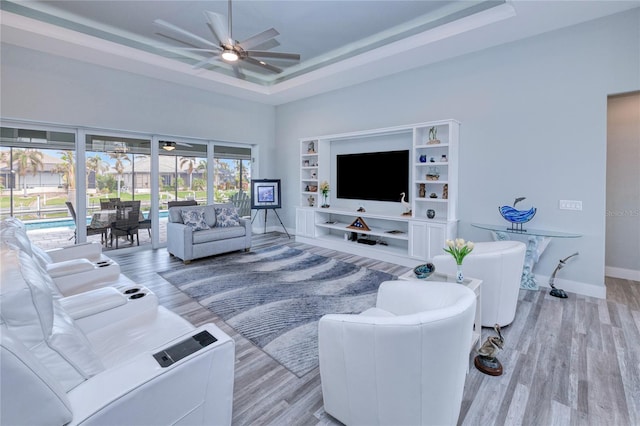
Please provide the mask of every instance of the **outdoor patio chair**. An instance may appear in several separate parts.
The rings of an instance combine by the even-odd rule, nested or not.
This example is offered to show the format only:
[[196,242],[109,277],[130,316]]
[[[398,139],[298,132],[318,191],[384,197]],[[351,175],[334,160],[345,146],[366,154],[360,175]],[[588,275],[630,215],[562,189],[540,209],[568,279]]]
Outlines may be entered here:
[[121,200],[118,198],[108,198],[106,199],[100,199],[100,209],[103,210],[112,210],[116,209],[116,204]]
[[177,206],[197,206],[198,204],[196,200],[184,200],[182,201],[169,201],[168,204],[168,208],[174,207]]
[[148,218],[139,221],[139,229],[147,229],[149,237],[151,236],[150,230],[151,228],[151,220],[152,219]]
[[[90,226],[86,226],[86,236],[97,235],[101,235],[101,243],[106,245],[107,239],[107,235],[108,227],[95,228]],[[74,239],[74,243],[77,243],[77,232],[78,222],[75,210],[71,202],[67,201],[65,203],[73,220],[76,225],[76,229],[74,229],[74,234],[72,238]]]
[[118,247],[118,238],[121,236],[126,236],[129,241],[133,244],[134,235],[137,240],[137,244],[139,247],[139,238],[138,234],[139,226],[139,218],[140,200],[136,201],[131,201],[119,202],[116,207],[116,220],[110,225],[111,233],[111,245],[112,247],[114,236],[116,241],[116,250]]
[[246,217],[251,215],[250,197],[245,192],[241,191],[234,194],[230,197],[230,202],[232,202],[237,209],[239,217]]

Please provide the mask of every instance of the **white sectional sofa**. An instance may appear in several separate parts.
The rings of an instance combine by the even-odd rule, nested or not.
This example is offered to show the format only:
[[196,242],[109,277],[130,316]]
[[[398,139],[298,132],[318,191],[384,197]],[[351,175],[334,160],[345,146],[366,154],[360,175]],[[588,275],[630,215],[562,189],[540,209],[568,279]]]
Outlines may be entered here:
[[68,296],[60,293],[55,282],[23,239],[22,247],[9,237],[4,226],[0,248],[0,387],[0,411],[3,425],[133,425],[204,424],[227,425],[231,423],[235,351],[233,340],[212,323],[196,327],[158,304],[157,297],[148,289],[129,281],[118,287],[93,285],[94,289]]

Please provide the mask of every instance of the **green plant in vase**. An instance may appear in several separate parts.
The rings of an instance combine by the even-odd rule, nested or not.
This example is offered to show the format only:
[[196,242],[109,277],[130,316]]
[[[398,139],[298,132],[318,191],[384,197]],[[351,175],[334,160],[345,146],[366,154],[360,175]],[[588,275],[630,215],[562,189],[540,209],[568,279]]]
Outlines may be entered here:
[[327,202],[327,198],[330,190],[330,186],[328,182],[325,180],[320,185],[320,191],[323,197],[323,203],[321,207],[323,208],[327,208],[330,206]]
[[456,262],[457,266],[456,281],[458,283],[462,283],[464,279],[462,268],[463,259],[472,251],[474,247],[474,243],[470,241],[466,242],[463,238],[459,238],[454,240],[446,240],[447,248],[444,248],[444,251],[451,254],[454,258]]

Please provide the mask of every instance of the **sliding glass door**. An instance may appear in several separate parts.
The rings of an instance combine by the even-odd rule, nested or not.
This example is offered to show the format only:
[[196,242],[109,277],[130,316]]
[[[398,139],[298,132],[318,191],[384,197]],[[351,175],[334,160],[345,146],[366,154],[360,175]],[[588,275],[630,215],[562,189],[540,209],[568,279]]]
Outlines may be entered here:
[[65,203],[74,200],[76,187],[75,174],[75,140],[76,136],[74,132],[59,130],[45,130],[11,127],[0,127],[0,218],[14,216],[24,221],[45,219],[52,223],[71,217]]
[[207,151],[208,145],[205,141],[181,140],[159,140],[159,173],[157,186],[159,197],[158,211],[160,226],[159,243],[166,243],[166,227],[168,203],[174,201],[194,200],[199,204],[207,204],[208,196]]

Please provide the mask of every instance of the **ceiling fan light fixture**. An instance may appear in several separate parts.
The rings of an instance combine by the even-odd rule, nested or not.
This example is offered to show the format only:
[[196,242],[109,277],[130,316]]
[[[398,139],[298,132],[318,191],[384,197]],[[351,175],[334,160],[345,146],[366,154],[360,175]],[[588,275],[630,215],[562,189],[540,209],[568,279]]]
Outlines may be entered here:
[[176,146],[176,143],[171,141],[164,141],[162,144],[162,149],[166,150],[167,151],[171,151],[175,150]]
[[226,49],[222,52],[221,56],[225,61],[234,62],[238,60],[239,59],[239,55],[233,50],[229,49]]

